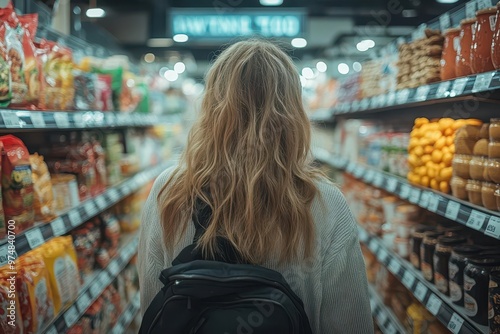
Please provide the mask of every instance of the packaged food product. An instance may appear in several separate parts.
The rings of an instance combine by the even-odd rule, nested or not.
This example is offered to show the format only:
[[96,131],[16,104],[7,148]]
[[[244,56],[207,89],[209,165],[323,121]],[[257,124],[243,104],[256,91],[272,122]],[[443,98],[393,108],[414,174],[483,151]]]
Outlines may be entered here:
[[51,177],[46,164],[45,164],[43,156],[38,155],[38,153],[30,155],[30,161],[32,172],[34,195],[34,201],[35,221],[48,221],[55,218],[54,201]]
[[112,64],[110,68],[94,68],[93,71],[99,74],[108,75],[111,79],[112,97],[113,105],[113,110],[120,111],[120,98],[122,90],[123,78],[123,67],[115,67],[114,68]]
[[460,26],[461,31],[460,34],[460,40],[459,47],[457,51],[456,66],[456,73],[458,77],[466,76],[472,74],[471,66],[470,65],[472,38],[474,26],[477,20],[475,17],[470,19],[466,19],[461,21]]
[[493,118],[490,120],[489,133],[489,138],[491,142],[493,142],[500,141],[500,118]]
[[460,306],[464,306],[463,294],[464,276],[464,270],[466,266],[469,257],[474,256],[480,253],[481,249],[477,246],[471,245],[459,245],[453,247],[448,266],[449,278],[449,286],[450,298],[453,303]]
[[476,156],[480,156],[484,157],[488,156],[488,148],[489,140],[484,138],[479,140],[478,140],[474,146],[473,151],[473,155]]
[[439,237],[444,234],[441,232],[434,232],[430,231],[426,232],[420,249],[420,258],[422,274],[427,281],[434,283],[434,274],[433,259],[435,250]]
[[24,333],[30,333],[34,334],[38,333],[53,320],[55,315],[52,297],[52,292],[47,270],[42,257],[38,252],[33,251],[18,258],[17,278],[19,299],[21,303],[21,310],[23,317]]
[[484,123],[481,128],[480,133],[480,138],[483,139],[489,140],[489,128],[490,124],[488,123]]
[[96,91],[97,75],[93,73],[79,72],[74,76],[75,94],[75,100],[74,105],[76,110],[97,110],[96,95]]
[[40,86],[41,82],[42,62],[36,55],[36,47],[34,41],[38,25],[38,14],[34,13],[35,14],[27,14],[18,16],[19,21],[23,29],[22,44],[25,57],[25,66],[24,71],[25,81],[27,85],[27,107],[31,109],[36,109],[39,103]]
[[78,187],[75,176],[70,174],[53,174],[51,177],[53,187],[54,201],[55,202],[54,206],[57,213],[61,214],[67,211],[72,208],[76,207],[80,202],[79,196]]
[[480,181],[468,180],[467,183],[466,188],[468,195],[468,201],[476,205],[480,205],[481,206],[483,205],[482,200],[482,194],[481,189],[482,185]]
[[491,50],[492,62],[495,68],[496,69],[500,69],[500,2],[498,3],[497,4],[497,10],[495,22],[496,22],[495,29],[492,42]]
[[470,155],[457,154],[453,157],[452,166],[454,175],[465,179],[469,179],[470,177],[470,162],[472,158],[472,156]]
[[11,135],[7,135],[0,138],[3,145],[2,168],[2,187],[3,205],[6,221],[11,220],[15,220],[15,231],[18,233],[32,226],[34,222],[34,211],[33,206],[34,202],[32,174],[28,150],[20,139]]
[[490,273],[489,292],[489,298],[488,317],[490,333],[494,334],[500,331],[500,271],[493,271]]
[[95,217],[92,221],[88,222],[81,227],[72,232],[73,242],[77,254],[78,262],[78,269],[82,275],[91,273],[95,266],[96,256],[96,252],[99,246],[99,243],[101,239],[101,232],[99,226],[99,218]]
[[423,240],[426,232],[431,231],[435,231],[436,229],[435,227],[425,226],[420,226],[415,228],[415,229],[412,233],[412,237],[410,243],[411,248],[410,255],[410,261],[415,268],[419,270],[421,269],[421,262],[420,251]]
[[6,334],[23,334],[23,323],[19,300],[17,292],[15,277],[12,277],[12,271],[8,266],[0,267],[0,332]]
[[488,182],[483,182],[482,185],[481,189],[482,199],[482,203],[484,207],[490,210],[497,210],[496,199],[494,195],[495,191],[499,188],[496,184]]
[[10,69],[7,48],[5,41],[6,31],[6,26],[0,23],[0,107],[4,107],[8,106],[11,102],[12,96],[11,74]]
[[120,225],[118,219],[113,215],[106,213],[102,215],[103,226],[104,228],[103,235],[104,237],[102,243],[102,247],[108,251],[110,256],[113,257],[117,254],[119,244],[120,234]]
[[489,180],[495,183],[500,183],[500,159],[488,159],[487,166],[488,176]]
[[414,334],[418,334],[427,333],[430,324],[433,318],[431,314],[426,310],[424,306],[416,302],[415,302],[409,306],[407,310],[408,321],[409,331],[408,333]]
[[491,51],[493,36],[495,29],[495,20],[497,9],[496,7],[490,7],[481,10],[476,13],[477,20],[472,38],[470,61],[472,73],[481,73],[494,70],[491,55]]
[[452,177],[452,178],[450,182],[452,193],[452,195],[460,199],[464,200],[468,198],[468,195],[466,189],[466,185],[467,181],[464,179],[457,176]]
[[112,80],[112,76],[103,74],[98,74],[96,81],[96,109],[102,111],[113,111],[113,101]]
[[493,159],[497,159],[500,158],[500,142],[489,142],[488,147],[488,157]]
[[441,80],[448,80],[452,79],[456,77],[455,67],[457,51],[458,46],[459,42],[460,28],[453,28],[445,31],[445,39],[441,61]]
[[466,243],[466,238],[458,236],[443,236],[439,237],[437,245],[434,254],[433,258],[434,270],[434,281],[436,286],[439,291],[446,295],[449,295],[449,260],[451,256],[452,251],[452,247],[462,244]]

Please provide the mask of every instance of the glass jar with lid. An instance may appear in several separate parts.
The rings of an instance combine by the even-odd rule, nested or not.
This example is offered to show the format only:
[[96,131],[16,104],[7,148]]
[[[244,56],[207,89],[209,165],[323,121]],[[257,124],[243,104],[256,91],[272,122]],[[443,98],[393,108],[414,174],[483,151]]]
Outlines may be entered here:
[[456,77],[456,70],[455,72],[456,62],[457,50],[459,46],[460,38],[459,39],[460,32],[460,28],[453,28],[445,31],[445,38],[443,50],[441,59],[440,63],[441,67],[441,73],[440,71],[441,80],[448,80],[452,79]]
[[500,0],[497,4],[496,22],[494,35],[493,36],[491,51],[492,58],[492,62],[495,68],[496,69],[500,69]]
[[454,175],[465,179],[469,179],[470,177],[470,162],[473,156],[469,155],[459,154],[455,154],[452,161],[452,167]]
[[462,236],[442,236],[438,238],[438,242],[433,256],[434,278],[434,282],[438,290],[444,294],[449,296],[449,261],[452,251],[452,247],[457,245],[466,243],[466,238]]
[[481,191],[482,185],[481,181],[468,180],[466,187],[466,188],[468,195],[468,201],[476,205],[482,206],[483,205],[482,200],[482,193]]
[[457,77],[467,76],[472,74],[470,63],[470,59],[472,40],[473,31],[477,18],[469,18],[461,21],[460,26],[461,31],[460,34],[460,40],[459,47],[457,51],[456,64],[456,73]]
[[470,161],[469,166],[469,171],[470,177],[474,180],[483,181],[483,180],[485,165],[487,163],[487,159],[485,157],[481,156],[473,156]]
[[500,183],[500,159],[488,159],[487,166],[488,174],[490,181],[494,182],[495,183]]
[[489,134],[490,142],[500,142],[500,118],[492,118],[491,120],[490,118]]
[[412,233],[410,244],[410,261],[415,268],[419,270],[421,269],[420,253],[421,245],[425,235],[425,232],[436,231],[436,228],[432,226],[420,226],[416,227]]
[[443,232],[436,232],[430,231],[425,233],[425,235],[421,245],[420,254],[421,270],[423,275],[426,280],[432,283],[434,282],[434,276],[433,259],[435,250],[439,237],[443,235]]
[[477,255],[481,252],[481,248],[477,246],[471,245],[457,245],[459,246],[454,246],[450,257],[448,265],[449,281],[449,292],[451,301],[455,304],[464,307],[463,290],[464,270],[467,264],[467,261],[469,257]]
[[476,13],[477,21],[475,25],[475,30],[472,36],[472,40],[470,58],[471,69],[473,73],[481,73],[494,70],[491,55],[491,49],[494,31],[495,31],[495,19],[497,11],[497,7],[491,7],[480,10]]

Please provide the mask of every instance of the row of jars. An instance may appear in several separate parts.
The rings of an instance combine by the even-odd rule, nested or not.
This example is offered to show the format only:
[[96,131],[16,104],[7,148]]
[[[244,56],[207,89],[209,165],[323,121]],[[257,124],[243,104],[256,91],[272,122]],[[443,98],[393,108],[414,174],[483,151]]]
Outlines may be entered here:
[[449,80],[458,77],[500,69],[500,1],[496,7],[491,7],[478,11],[475,18],[466,19],[460,22],[460,28],[453,28],[445,31],[445,40],[441,62],[441,80]]
[[465,236],[460,234],[460,227],[455,231],[438,231],[435,227],[423,226],[414,230],[412,235],[410,261],[416,269],[421,270],[425,279],[434,284],[440,292],[450,297],[451,301],[455,304],[465,308],[465,313],[474,321],[481,325],[490,325],[490,333],[497,333],[500,329],[500,312],[500,290],[498,286],[500,279],[500,246],[475,245],[469,244]]

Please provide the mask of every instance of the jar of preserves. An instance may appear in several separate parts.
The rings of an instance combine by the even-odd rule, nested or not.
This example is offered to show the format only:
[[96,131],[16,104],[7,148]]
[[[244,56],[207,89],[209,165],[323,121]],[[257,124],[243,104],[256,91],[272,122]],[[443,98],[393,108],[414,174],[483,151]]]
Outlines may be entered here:
[[500,142],[500,118],[492,118],[491,120],[490,118],[489,135],[490,142]]
[[420,252],[421,266],[421,270],[424,277],[428,282],[434,283],[434,276],[433,259],[435,250],[439,237],[444,234],[441,232],[426,232],[423,240],[421,246]]
[[472,41],[473,30],[476,22],[476,18],[469,18],[461,21],[460,26],[461,31],[460,34],[460,38],[459,47],[457,51],[456,62],[456,73],[457,77],[466,76],[472,74],[470,63],[470,57]]
[[456,71],[455,71],[457,51],[460,41],[459,37],[460,33],[460,28],[453,28],[445,31],[445,38],[441,61],[440,60],[441,70],[440,75],[442,80],[448,80],[452,79],[456,77]]
[[467,241],[465,237],[461,236],[443,236],[439,237],[434,254],[433,258],[434,272],[434,281],[437,289],[445,295],[449,295],[449,260],[451,256],[452,251],[452,247],[461,244],[463,244]]
[[468,195],[468,201],[476,205],[482,206],[483,205],[482,200],[482,193],[481,191],[482,185],[481,181],[468,180],[466,187],[466,188]]
[[500,332],[500,271],[492,271],[490,274],[489,290],[489,294],[488,317],[489,323],[490,333],[496,333]]
[[500,158],[500,142],[496,141],[490,141],[488,145],[488,156],[489,158],[498,159]]
[[470,162],[473,156],[469,155],[459,154],[455,154],[452,161],[452,165],[453,173],[454,175],[465,179],[469,179],[470,177]]
[[500,0],[497,4],[496,22],[495,31],[493,37],[491,52],[492,56],[492,62],[495,68],[496,69],[500,69]]
[[420,253],[421,245],[425,235],[425,232],[432,231],[436,231],[436,228],[431,226],[421,226],[416,228],[412,233],[412,236],[410,242],[410,261],[415,268],[419,270],[421,269],[420,260]]
[[471,160],[470,159],[469,170],[470,177],[474,180],[483,181],[483,179],[485,164],[487,161],[486,157],[480,156],[473,156]]
[[500,212],[500,189],[497,189],[494,194],[496,202],[498,212],[499,210]]
[[481,190],[482,198],[482,202],[484,207],[490,210],[497,210],[496,199],[494,194],[495,192],[498,188],[497,184],[492,183],[488,182],[484,182],[483,181]]
[[485,139],[489,140],[489,128],[490,124],[488,123],[483,123],[482,127],[481,125],[480,133],[479,135],[481,139]]
[[463,307],[463,286],[464,270],[467,264],[468,257],[474,256],[480,253],[481,249],[477,246],[471,245],[458,245],[453,248],[449,261],[448,265],[449,281],[449,292],[451,301],[455,304]]
[[495,26],[495,21],[497,10],[496,6],[480,10],[476,14],[477,20],[472,38],[471,52],[470,57],[471,69],[473,73],[481,73],[494,70],[491,55],[491,48]]
[[488,159],[487,167],[489,179],[493,182],[496,183],[500,183],[500,159]]
[[466,189],[466,180],[457,176],[453,176],[451,180],[450,181],[451,190],[454,197],[464,200],[466,200],[468,197]]
[[481,325],[488,326],[488,299],[490,275],[491,271],[500,269],[500,257],[497,255],[486,255],[484,252],[479,254],[479,256],[469,258],[468,263],[464,271],[464,303],[465,313],[474,321]]

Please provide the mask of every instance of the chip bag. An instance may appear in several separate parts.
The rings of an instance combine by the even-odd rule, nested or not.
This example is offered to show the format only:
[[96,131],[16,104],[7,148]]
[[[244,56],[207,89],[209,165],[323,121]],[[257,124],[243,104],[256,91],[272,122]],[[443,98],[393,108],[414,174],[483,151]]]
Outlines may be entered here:
[[48,221],[53,219],[56,217],[54,208],[53,187],[52,189],[51,177],[43,157],[35,153],[34,155],[30,155],[30,162],[32,170],[32,174],[34,193],[34,199],[35,221]]
[[0,23],[0,107],[4,107],[8,106],[11,102],[12,96],[11,75],[8,56],[6,42],[5,44],[6,26]]
[[20,306],[18,296],[16,292],[16,283],[15,276],[13,277],[9,266],[0,267],[0,332],[6,334],[23,334],[23,324],[20,310]]
[[38,24],[38,14],[26,14],[18,17],[20,23],[23,30],[22,43],[25,59],[25,66],[24,71],[25,81],[27,85],[27,98],[26,96],[27,103],[26,107],[33,109],[37,108],[40,91],[42,68],[42,62],[40,58],[36,56],[36,48],[34,41]]
[[5,214],[5,220],[15,220],[15,232],[18,233],[32,226],[34,222],[34,215],[33,202],[34,204],[32,173],[29,157],[29,153],[23,142],[17,137],[10,135],[0,137],[0,141],[3,145],[2,160],[2,186],[3,206]]

